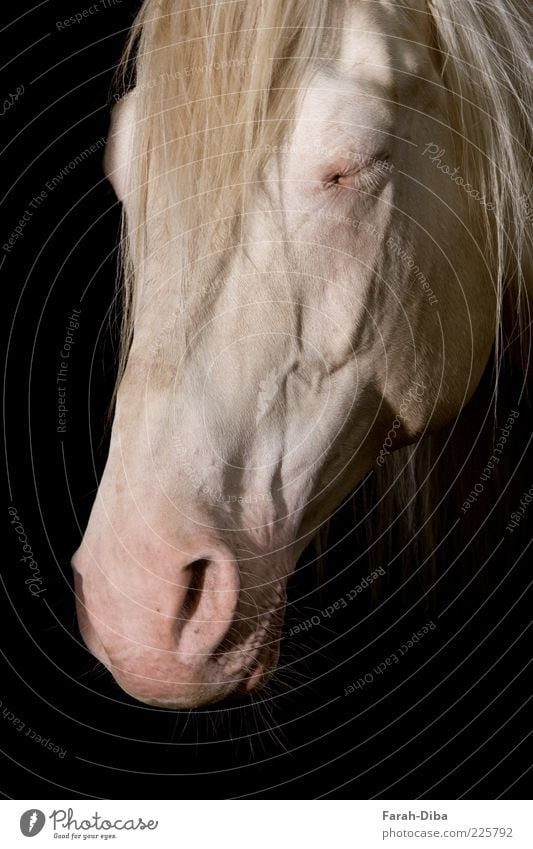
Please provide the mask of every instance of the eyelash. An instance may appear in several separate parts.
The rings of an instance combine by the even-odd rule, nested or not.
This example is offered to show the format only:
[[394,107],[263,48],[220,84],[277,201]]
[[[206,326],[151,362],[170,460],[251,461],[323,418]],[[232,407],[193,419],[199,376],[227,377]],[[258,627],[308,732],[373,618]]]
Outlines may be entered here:
[[[370,192],[378,187],[381,179],[384,175],[385,171],[384,166],[388,161],[388,157],[384,156],[383,157],[374,159],[368,164],[355,169],[349,169],[344,172],[340,171],[335,174],[324,182],[325,187],[329,189],[339,190],[342,188],[348,188],[356,190],[363,188]],[[342,179],[351,181],[348,184],[341,182]]]

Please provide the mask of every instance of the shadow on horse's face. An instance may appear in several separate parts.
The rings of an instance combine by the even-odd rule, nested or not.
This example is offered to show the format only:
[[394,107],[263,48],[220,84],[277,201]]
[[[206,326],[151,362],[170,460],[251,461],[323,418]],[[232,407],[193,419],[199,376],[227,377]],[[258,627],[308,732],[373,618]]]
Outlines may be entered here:
[[[437,162],[431,151],[453,151],[442,87],[422,33],[415,31],[411,40],[391,38],[397,24],[390,12],[373,15],[371,27],[360,8],[346,25],[337,63],[316,74],[298,103],[281,151],[274,149],[243,219],[242,244],[217,246],[221,267],[196,265],[178,312],[173,274],[148,271],[138,307],[133,344],[119,391],[109,457],[84,539],[74,558],[80,627],[89,649],[109,668],[122,688],[144,702],[175,707],[195,706],[261,685],[275,667],[283,618],[286,582],[303,547],[362,476],[389,453],[450,420],[472,393],[486,364],[492,341],[494,314],[477,232],[464,227],[468,196]],[[122,166],[110,150],[111,171]]]

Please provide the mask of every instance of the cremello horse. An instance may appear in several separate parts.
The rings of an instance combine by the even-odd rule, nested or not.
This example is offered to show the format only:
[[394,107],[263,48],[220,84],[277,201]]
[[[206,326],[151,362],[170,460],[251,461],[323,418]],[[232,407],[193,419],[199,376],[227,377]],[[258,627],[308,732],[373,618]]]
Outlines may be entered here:
[[190,6],[180,0],[146,0],[134,25],[124,66],[124,96],[116,106],[104,165],[124,210],[124,288],[126,297],[122,363],[109,456],[84,539],[73,560],[80,627],[85,643],[126,691],[147,704],[190,708],[258,687],[276,667],[284,612],[286,584],[299,556],[340,503],[372,468],[378,476],[401,455],[413,464],[411,492],[418,487],[413,447],[455,419],[477,388],[491,355],[501,364],[503,311],[527,324],[528,287],[531,283],[531,19],[522,0],[203,0]]

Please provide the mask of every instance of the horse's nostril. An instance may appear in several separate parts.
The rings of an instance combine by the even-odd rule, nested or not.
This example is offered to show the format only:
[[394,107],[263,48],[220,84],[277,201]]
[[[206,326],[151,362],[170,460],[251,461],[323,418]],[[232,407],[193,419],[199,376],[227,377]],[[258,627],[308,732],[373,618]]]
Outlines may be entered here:
[[175,611],[177,631],[176,635],[178,652],[192,664],[205,663],[224,637],[232,623],[238,599],[239,589],[239,580],[237,564],[230,550],[219,544],[196,548],[196,556],[183,562],[177,580],[182,589],[181,596],[175,599],[176,605]]
[[78,555],[74,564],[77,589],[81,589],[81,575],[83,575],[83,594],[78,594],[78,615],[82,636],[91,652],[106,665],[121,687],[144,702],[190,706],[222,695],[231,685],[213,655],[233,624],[240,590],[238,565],[232,551],[220,542],[200,542],[191,550],[176,553],[176,548],[166,560],[155,549],[153,571],[115,568],[111,578],[100,568],[86,568]]
[[181,619],[186,620],[192,617],[197,609],[200,602],[202,590],[205,584],[206,572],[209,566],[209,561],[204,558],[193,561],[186,569],[190,576],[189,585],[183,602]]

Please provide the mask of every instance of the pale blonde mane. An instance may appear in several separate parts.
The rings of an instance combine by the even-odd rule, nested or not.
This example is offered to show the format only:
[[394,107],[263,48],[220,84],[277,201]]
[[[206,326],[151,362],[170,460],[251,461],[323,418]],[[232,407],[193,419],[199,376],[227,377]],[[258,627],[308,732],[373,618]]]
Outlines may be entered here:
[[[531,34],[533,27],[533,9],[521,0],[429,0],[428,5],[433,17],[437,50],[442,64],[442,78],[449,95],[450,126],[455,129],[459,159],[493,209],[482,206],[489,238],[487,243],[500,307],[496,318],[500,321],[506,287],[512,287],[516,316],[522,321],[526,310],[523,268],[525,261],[531,263],[533,223],[533,103]],[[498,322],[495,332],[497,363],[501,352],[501,326]]]
[[[190,285],[196,262],[208,246],[238,244],[239,219],[246,202],[247,188],[255,183],[273,147],[280,145],[295,111],[295,101],[320,56],[323,60],[328,31],[325,21],[332,12],[329,3],[311,3],[307,0],[269,0],[265,2],[200,2],[193,6],[177,0],[146,0],[134,25],[122,67],[122,79],[126,79],[132,68],[136,90],[136,118],[128,192],[128,220],[123,239],[126,295],[129,303],[124,327],[123,362],[130,341],[137,288],[148,258],[157,255],[163,274],[173,275],[176,282],[176,300],[185,298],[184,287]],[[209,292],[208,269],[202,266],[202,292]],[[178,257],[187,257],[186,265],[179,263]]]
[[[136,120],[128,192],[128,219],[123,242],[126,303],[122,351],[123,367],[130,342],[137,289],[148,257],[159,252],[164,273],[175,276],[177,300],[207,242],[239,245],[239,216],[246,203],[246,188],[258,179],[272,145],[280,145],[294,112],[296,99],[319,62],[335,55],[335,33],[330,24],[348,5],[340,0],[199,0],[194,6],[180,0],[145,0],[134,26],[122,67],[123,87],[136,85]],[[434,36],[433,53],[449,98],[449,116],[456,140],[455,159],[490,203],[490,208],[472,204],[472,215],[484,216],[488,256],[499,305],[495,341],[496,380],[504,351],[500,322],[504,303],[508,298],[520,333],[530,319],[526,309],[524,267],[531,262],[533,87],[531,83],[531,48],[532,14],[524,0],[429,0],[423,13],[431,17]],[[393,493],[380,520],[384,527],[402,516],[408,532],[417,514],[428,517],[420,550],[432,551],[434,534],[427,488],[419,486],[435,460],[431,441],[393,454],[377,479],[377,498]],[[412,10],[413,3],[398,0],[398,8]]]
[[[367,510],[375,512],[368,525],[377,560],[383,559],[385,540],[393,525],[400,526],[399,539],[414,541],[406,557],[397,557],[412,569],[413,561],[420,566],[433,567],[437,558],[437,546],[441,544],[452,520],[456,520],[462,496],[480,472],[476,469],[470,482],[468,451],[453,453],[457,444],[474,447],[476,442],[486,445],[485,454],[489,457],[497,422],[497,403],[500,390],[499,378],[510,338],[521,343],[521,357],[525,375],[531,364],[531,327],[530,300],[533,282],[525,276],[532,271],[533,245],[533,104],[531,33],[533,29],[533,10],[519,0],[428,0],[435,36],[435,52],[440,64],[443,83],[449,94],[450,126],[455,130],[456,146],[455,158],[492,206],[472,208],[472,215],[484,215],[487,238],[487,253],[498,301],[492,371],[461,421],[445,432],[392,454],[372,485],[372,504],[366,499]],[[503,309],[511,311],[510,331],[503,338]],[[446,511],[444,504],[451,499],[460,500]],[[509,469],[514,461],[508,456]]]

